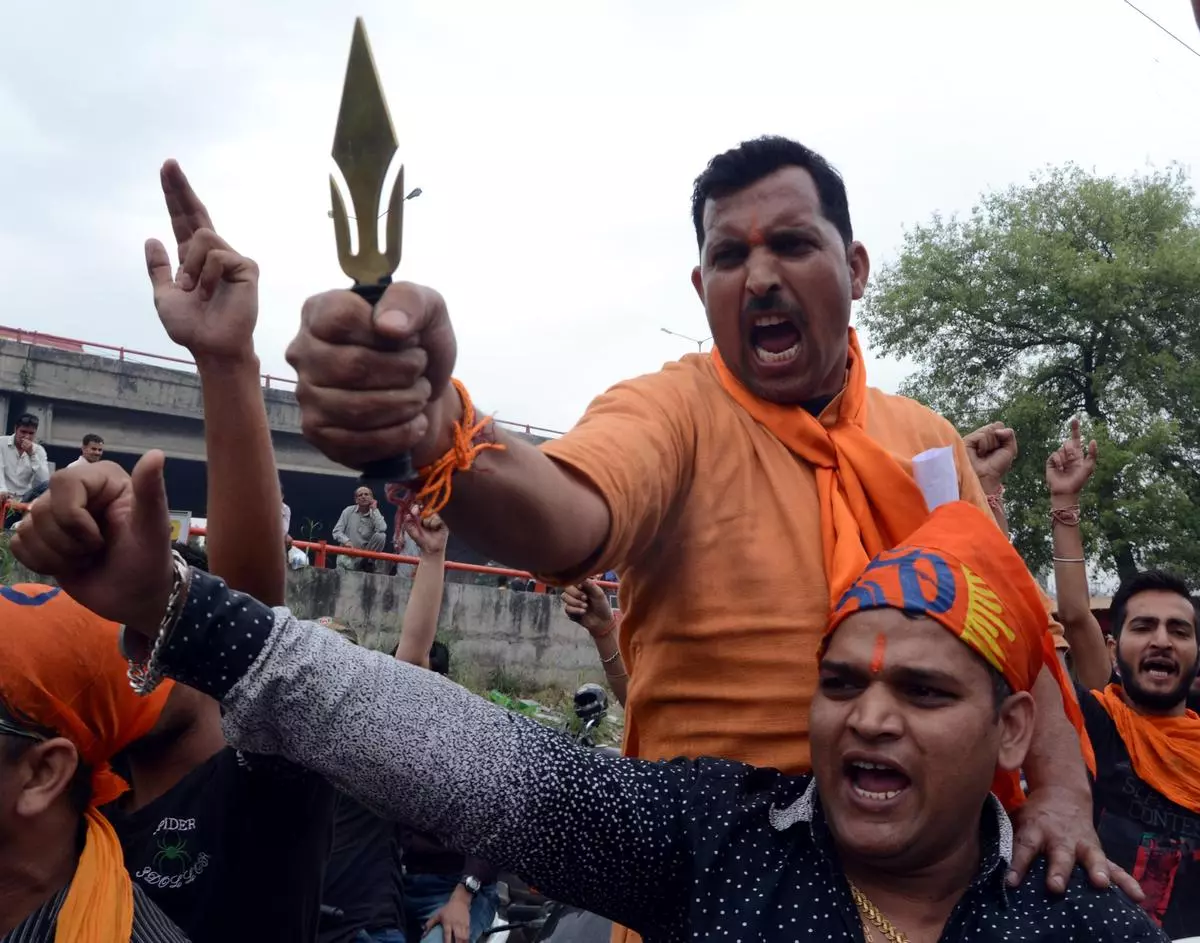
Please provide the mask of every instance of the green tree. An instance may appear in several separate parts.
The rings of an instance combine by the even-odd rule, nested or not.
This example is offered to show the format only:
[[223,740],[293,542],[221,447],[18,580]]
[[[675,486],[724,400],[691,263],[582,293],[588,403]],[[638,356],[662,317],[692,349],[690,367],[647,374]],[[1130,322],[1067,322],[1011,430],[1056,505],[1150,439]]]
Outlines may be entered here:
[[1008,503],[1015,542],[1035,572],[1050,564],[1048,498],[1043,478],[1044,459],[1061,443],[1070,419],[1078,415],[1101,446],[1101,463],[1084,499],[1085,538],[1096,563],[1125,578],[1141,566],[1165,566],[1200,581],[1200,220],[1186,172],[1177,167],[1124,179],[1099,176],[1070,165],[1035,175],[1029,184],[986,195],[966,219],[936,217],[906,232],[900,257],[876,278],[860,318],[875,351],[909,358],[917,367],[902,391],[942,413],[965,432],[988,421],[1003,420],[1017,430],[1022,452],[1008,482]]

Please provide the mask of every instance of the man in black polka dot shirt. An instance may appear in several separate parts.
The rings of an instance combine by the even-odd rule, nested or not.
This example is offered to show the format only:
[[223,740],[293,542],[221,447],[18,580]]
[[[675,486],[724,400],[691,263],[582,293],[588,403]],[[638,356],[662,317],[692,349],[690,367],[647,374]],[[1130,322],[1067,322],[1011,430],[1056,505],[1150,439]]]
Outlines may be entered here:
[[522,875],[549,895],[606,916],[658,943],[689,940],[786,941],[1162,941],[1167,939],[1121,891],[1095,889],[1078,868],[1063,895],[1048,891],[1044,857],[1016,888],[1005,881],[1013,850],[1012,824],[994,793],[1026,759],[1036,711],[1029,689],[1043,666],[1041,601],[1020,559],[982,512],[962,503],[940,508],[906,545],[878,556],[838,605],[821,657],[821,680],[811,717],[814,775],[797,777],[723,760],[660,762],[611,758],[576,748],[554,731],[506,712],[421,669],[351,645],[335,635],[226,588],[220,580],[196,570],[184,579],[169,557],[160,455],[151,453],[129,478],[116,465],[94,465],[62,473],[13,542],[15,553],[32,570],[59,577],[66,591],[103,616],[127,624],[126,650],[154,676],[160,670],[223,701],[225,736],[242,750],[282,756],[321,773],[372,809],[440,835],[448,844]]

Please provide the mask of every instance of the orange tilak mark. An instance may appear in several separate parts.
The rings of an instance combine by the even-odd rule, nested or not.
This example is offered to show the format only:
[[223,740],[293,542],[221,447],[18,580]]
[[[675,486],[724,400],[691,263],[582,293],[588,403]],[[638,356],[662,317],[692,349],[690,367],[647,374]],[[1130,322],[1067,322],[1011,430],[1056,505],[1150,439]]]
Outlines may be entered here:
[[872,659],[870,663],[870,674],[877,675],[883,670],[886,647],[886,637],[880,632],[875,641]]
[[748,245],[752,248],[760,247],[765,244],[765,239],[758,224],[757,217],[757,213],[754,213],[751,218],[750,229],[747,238]]

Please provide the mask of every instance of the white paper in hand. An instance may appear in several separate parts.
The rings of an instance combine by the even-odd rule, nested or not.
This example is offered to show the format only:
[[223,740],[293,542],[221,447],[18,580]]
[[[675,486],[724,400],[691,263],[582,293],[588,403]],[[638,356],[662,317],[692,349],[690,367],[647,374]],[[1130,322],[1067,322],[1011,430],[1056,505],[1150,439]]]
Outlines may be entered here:
[[914,478],[923,494],[927,507],[930,512],[943,505],[959,500],[958,476],[952,447],[942,447],[926,451],[914,457],[912,461]]

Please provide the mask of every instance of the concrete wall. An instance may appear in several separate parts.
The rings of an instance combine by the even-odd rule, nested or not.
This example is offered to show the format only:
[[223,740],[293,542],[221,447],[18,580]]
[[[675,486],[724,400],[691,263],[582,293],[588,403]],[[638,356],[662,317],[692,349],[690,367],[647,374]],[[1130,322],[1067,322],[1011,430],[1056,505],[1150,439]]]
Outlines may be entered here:
[[[603,674],[594,645],[583,629],[566,618],[557,595],[511,591],[450,581],[445,586],[439,621],[439,637],[451,646],[452,658],[485,678],[498,670],[528,685],[574,687],[586,681],[603,682]],[[404,576],[395,577],[312,567],[289,572],[288,603],[299,617],[313,619],[328,615],[356,630],[362,643],[372,648],[395,651],[401,620],[412,582]]]
[[[451,646],[453,671],[473,683],[485,683],[494,672],[500,672],[530,688],[555,686],[571,689],[587,681],[603,682],[603,673],[594,646],[586,632],[564,616],[557,595],[514,592],[490,587],[447,582],[439,622],[439,637]],[[356,630],[363,645],[393,652],[398,641],[400,621],[412,584],[408,578],[309,567],[288,574],[288,605],[299,617],[309,619],[330,616]],[[16,564],[6,583],[47,582]]]

